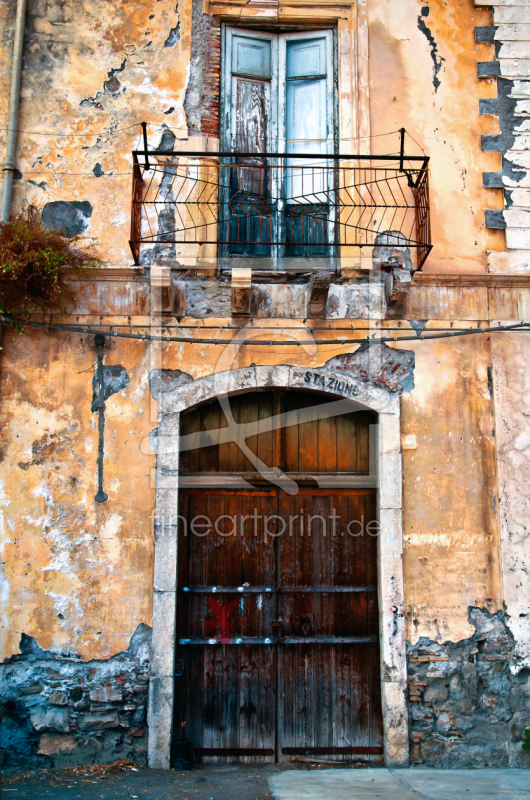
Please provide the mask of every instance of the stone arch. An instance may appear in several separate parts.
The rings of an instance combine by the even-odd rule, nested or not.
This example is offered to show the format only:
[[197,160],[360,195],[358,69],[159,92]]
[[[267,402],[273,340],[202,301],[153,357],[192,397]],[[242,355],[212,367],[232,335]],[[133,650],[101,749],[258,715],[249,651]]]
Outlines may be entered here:
[[278,366],[249,366],[195,380],[183,373],[159,394],[155,519],[155,547],[153,591],[153,624],[148,712],[149,738],[148,748],[149,764],[152,768],[169,769],[173,714],[174,664],[176,633],[178,491],[180,413],[217,397],[261,389],[311,389],[335,398],[348,399],[359,407],[378,412],[377,456],[375,468],[377,481],[377,508],[381,531],[378,541],[378,586],[380,621],[381,680],[385,762],[387,766],[405,766],[409,758],[405,624],[403,567],[401,439],[399,393],[347,373],[333,359],[322,367]]

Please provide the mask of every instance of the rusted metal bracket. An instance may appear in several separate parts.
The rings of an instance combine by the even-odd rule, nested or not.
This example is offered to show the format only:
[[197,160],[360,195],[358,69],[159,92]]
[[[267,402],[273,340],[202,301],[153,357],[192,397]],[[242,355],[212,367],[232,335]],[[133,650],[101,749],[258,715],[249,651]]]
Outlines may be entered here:
[[335,747],[284,747],[281,751],[283,755],[369,755],[379,755],[383,753],[383,748],[376,746],[356,746],[346,747],[337,746]]
[[241,586],[236,588],[228,587],[182,587],[180,591],[186,593],[197,593],[201,594],[218,593],[256,593],[260,594],[271,593],[283,594],[300,593],[353,593],[376,592],[378,587],[374,586],[344,587],[339,586],[325,587],[251,587]]
[[379,640],[377,636],[365,636],[363,637],[280,637],[276,638],[268,637],[220,637],[189,639],[182,638],[178,640],[180,645],[235,645],[262,644],[266,645],[277,644],[359,644],[375,643]]

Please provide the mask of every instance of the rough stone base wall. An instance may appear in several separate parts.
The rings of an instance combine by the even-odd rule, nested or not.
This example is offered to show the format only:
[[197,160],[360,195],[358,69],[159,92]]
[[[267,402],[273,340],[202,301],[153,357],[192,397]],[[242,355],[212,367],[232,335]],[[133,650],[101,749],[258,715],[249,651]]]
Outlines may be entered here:
[[24,770],[115,762],[122,758],[141,764],[147,764],[147,743],[146,710],[148,683],[149,648],[151,629],[145,625],[139,625],[127,650],[104,661],[80,662],[70,653],[60,656],[41,649],[33,638],[23,635],[20,646],[21,652],[0,665],[0,691],[2,774],[6,776]]
[[522,749],[525,728],[530,728],[530,670],[522,670],[516,675],[512,674],[510,663],[514,642],[501,611],[493,615],[479,608],[470,608],[469,620],[477,630],[471,638],[455,643],[437,644],[424,638],[408,648],[408,668],[410,711],[411,763],[439,767],[459,768],[474,767],[530,767],[530,752]]

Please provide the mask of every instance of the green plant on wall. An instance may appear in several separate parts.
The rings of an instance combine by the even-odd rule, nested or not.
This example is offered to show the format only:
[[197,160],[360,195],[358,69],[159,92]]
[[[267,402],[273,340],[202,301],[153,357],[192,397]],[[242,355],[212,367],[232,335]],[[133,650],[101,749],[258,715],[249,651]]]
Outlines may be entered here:
[[80,237],[66,238],[58,230],[47,230],[42,223],[40,212],[34,205],[28,205],[14,220],[0,224],[0,314],[12,322],[18,331],[32,314],[46,312],[64,313],[76,295],[67,280],[67,270],[73,270],[79,274],[89,267],[101,265],[99,261],[86,247],[79,246]]
[[527,751],[530,751],[530,729],[526,729],[525,732],[525,738],[522,744],[522,748]]

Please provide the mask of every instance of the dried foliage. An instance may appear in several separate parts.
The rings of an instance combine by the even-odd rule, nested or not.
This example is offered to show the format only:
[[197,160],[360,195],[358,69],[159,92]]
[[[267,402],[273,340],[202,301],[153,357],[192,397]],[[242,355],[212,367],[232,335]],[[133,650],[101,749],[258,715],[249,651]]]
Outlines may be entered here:
[[0,314],[11,319],[16,328],[20,329],[33,313],[45,311],[64,313],[76,294],[66,280],[66,268],[82,273],[88,267],[99,266],[99,261],[89,250],[78,245],[79,236],[68,240],[58,231],[45,229],[39,211],[34,205],[30,205],[12,221],[0,224]]

